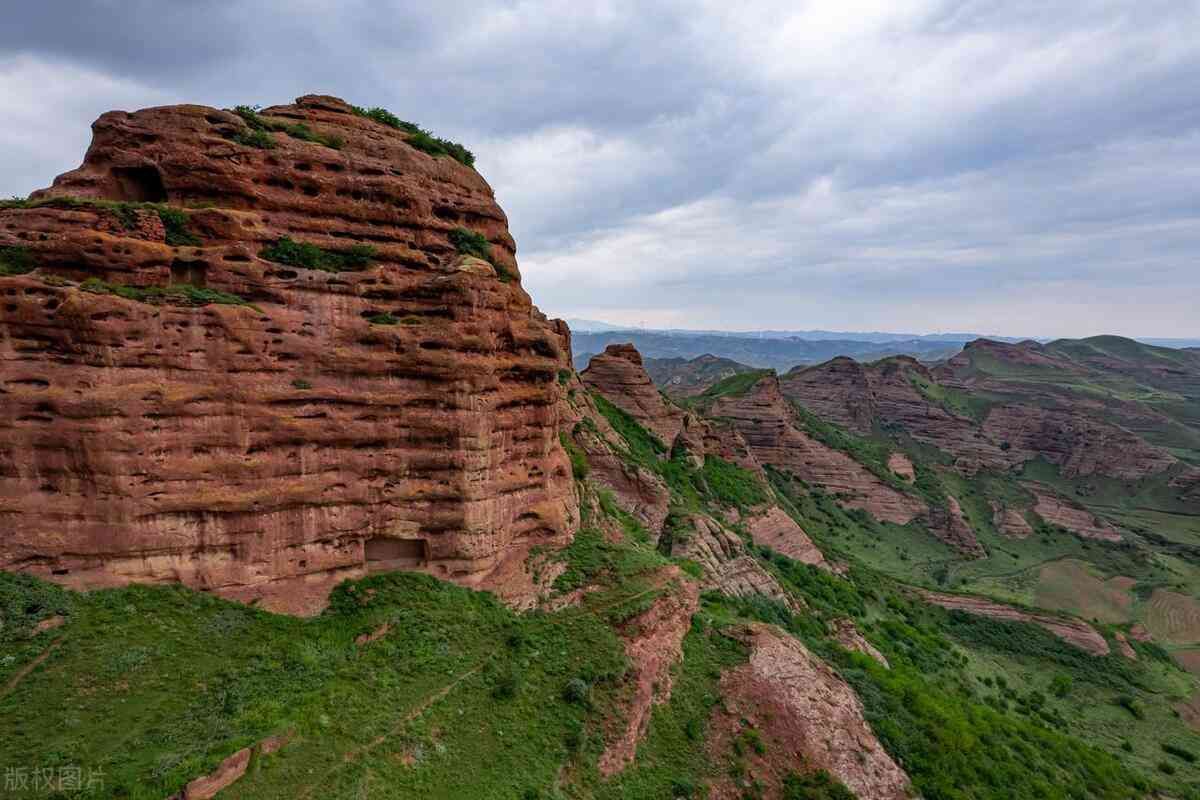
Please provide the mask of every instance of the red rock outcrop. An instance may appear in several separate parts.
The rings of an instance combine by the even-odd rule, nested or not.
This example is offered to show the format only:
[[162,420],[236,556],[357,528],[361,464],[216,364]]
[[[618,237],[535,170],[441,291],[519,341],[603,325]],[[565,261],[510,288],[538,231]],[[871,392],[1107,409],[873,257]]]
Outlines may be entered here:
[[909,483],[913,483],[916,477],[914,466],[910,460],[902,453],[895,452],[889,455],[887,463],[888,468],[896,475]]
[[684,558],[698,563],[704,571],[702,589],[718,591],[730,597],[748,597],[756,594],[770,597],[790,607],[796,607],[792,597],[764,567],[749,553],[740,537],[713,518],[703,514],[693,514],[680,523],[672,538],[670,554],[674,557]]
[[[270,132],[271,150],[239,145],[247,125],[232,112],[190,105],[105,114],[93,125],[94,139],[80,168],[61,176],[28,207],[0,208],[0,247],[25,247],[38,270],[0,280],[0,518],[8,533],[0,544],[0,569],[31,571],[78,588],[139,581],[177,581],[282,610],[313,611],[335,581],[376,568],[419,568],[469,585],[484,586],[508,560],[522,561],[531,547],[568,541],[578,516],[569,463],[558,441],[565,326],[545,320],[521,288],[505,217],[483,177],[449,157],[435,158],[408,145],[402,132],[357,115],[335,98],[310,96],[260,113],[281,124],[301,124],[340,148]],[[375,248],[369,264],[334,273],[264,260],[263,249],[284,237],[334,251],[365,244]],[[236,295],[255,305],[202,304],[206,297],[129,299],[77,284],[87,278],[139,288],[188,283],[194,288]],[[490,241],[493,263],[458,255],[449,234],[466,227]],[[158,209],[140,201],[166,203],[183,215],[190,244],[170,244]]]
[[745,520],[746,526],[753,542],[757,545],[770,547],[772,550],[802,563],[828,568],[823,555],[804,530],[782,509],[777,506],[771,506],[766,512]]
[[946,507],[936,507],[931,510],[931,531],[942,540],[969,558],[986,558],[987,552],[978,541],[973,530],[965,517],[960,505],[954,496],[946,495]]
[[1001,449],[1000,443],[983,437],[975,420],[963,415],[952,413],[917,388],[935,384],[934,376],[926,367],[910,357],[896,356],[871,364],[862,364],[844,357],[808,368],[793,370],[779,379],[784,395],[820,416],[860,434],[870,434],[876,425],[902,428],[918,441],[929,444],[955,456],[964,472],[970,474],[982,467],[1005,469],[1019,461]]
[[1011,404],[993,408],[983,422],[983,433],[991,439],[1008,445],[1010,454],[1021,462],[1040,457],[1059,466],[1065,477],[1101,475],[1133,481],[1169,469],[1178,461],[1163,449],[1151,445],[1140,437],[1124,429],[1066,410],[1050,410],[1022,404]]
[[[909,796],[909,778],[884,749],[863,717],[863,705],[852,689],[825,663],[810,653],[798,640],[771,626],[752,623],[733,633],[750,647],[749,662],[725,673],[719,683],[723,700],[712,713],[709,753],[718,760],[731,751],[733,742],[748,727],[758,732],[763,753],[745,752],[747,777],[759,782],[762,798],[781,798],[783,781],[789,772],[825,769],[859,797],[875,800],[900,800]],[[714,784],[710,796],[716,800],[742,799],[744,788],[723,769],[721,778]]]
[[1024,611],[1010,606],[976,597],[938,593],[920,590],[919,595],[926,601],[945,608],[997,619],[1035,624],[1067,642],[1094,655],[1101,656],[1110,653],[1110,647],[1104,637],[1088,624],[1078,619]]
[[632,344],[611,344],[601,354],[593,356],[587,368],[579,376],[587,387],[602,394],[607,400],[630,415],[643,427],[655,434],[668,449],[672,447],[684,424],[684,411],[667,402],[644,369],[641,355]]
[[861,653],[870,657],[886,668],[890,669],[890,664],[884,655],[867,640],[860,632],[852,619],[848,618],[833,619],[827,624],[827,628],[832,636],[840,645],[848,650]]
[[659,573],[657,579],[666,585],[665,591],[646,611],[621,624],[620,632],[630,667],[624,679],[633,687],[622,729],[600,756],[597,765],[601,774],[608,776],[620,771],[633,762],[639,742],[648,730],[653,706],[669,701],[672,688],[672,667],[682,656],[682,643],[691,625],[692,616],[699,606],[699,591],[696,583],[684,580],[677,567],[670,567]]
[[781,392],[779,380],[770,374],[761,379],[743,395],[722,397],[712,406],[712,416],[728,419],[742,436],[759,463],[787,471],[832,493],[842,495],[844,505],[865,510],[880,520],[904,524],[929,511],[925,503],[888,485],[846,454],[822,444],[797,427],[794,412]]
[[1049,523],[1062,527],[1083,538],[1114,542],[1121,541],[1123,537],[1119,531],[1087,510],[1067,502],[1046,488],[1038,487],[1033,489],[1037,501],[1032,511]]
[[992,501],[991,505],[993,512],[993,524],[996,529],[1006,536],[1019,539],[1024,538],[1032,534],[1033,530],[1026,519],[1022,510],[1009,506],[1003,505],[996,501]]

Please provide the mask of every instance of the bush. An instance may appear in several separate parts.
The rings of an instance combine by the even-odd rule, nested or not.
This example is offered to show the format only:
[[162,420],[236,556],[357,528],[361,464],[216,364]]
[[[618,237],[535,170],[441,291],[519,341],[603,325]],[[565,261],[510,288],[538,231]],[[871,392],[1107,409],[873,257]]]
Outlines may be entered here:
[[32,255],[26,247],[20,246],[0,247],[0,276],[9,276],[25,274],[33,270],[35,265]]
[[179,209],[167,207],[156,207],[156,212],[165,229],[166,235],[165,239],[167,244],[175,246],[195,246],[201,243],[201,239],[187,229],[189,218],[187,213]]
[[259,253],[259,257],[271,261],[297,267],[333,272],[355,271],[367,268],[376,251],[373,246],[358,244],[343,250],[326,249],[307,242],[297,242],[286,236],[265,248]]
[[311,383],[309,381],[301,379],[297,379],[292,381],[292,386],[297,389],[302,390],[308,390],[313,388]]
[[563,689],[562,696],[565,701],[573,704],[586,706],[589,702],[590,696],[590,687],[588,683],[581,678],[576,677],[571,679]]
[[521,670],[515,665],[510,665],[498,673],[495,678],[492,690],[493,697],[500,699],[511,699],[518,693],[522,680]]
[[456,227],[448,233],[450,242],[460,254],[475,256],[489,262],[493,259],[491,246],[486,237],[479,233],[460,227]]

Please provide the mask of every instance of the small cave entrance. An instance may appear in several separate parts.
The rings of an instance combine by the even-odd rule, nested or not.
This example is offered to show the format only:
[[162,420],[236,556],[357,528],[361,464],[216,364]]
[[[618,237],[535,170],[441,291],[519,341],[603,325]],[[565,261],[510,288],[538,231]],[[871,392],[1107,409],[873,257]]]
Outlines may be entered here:
[[185,261],[177,259],[171,263],[171,283],[176,284],[184,283],[199,287],[206,287],[208,266],[207,262],[197,261]]
[[121,201],[140,202],[167,202],[168,196],[160,172],[155,165],[131,167],[113,167],[111,170],[117,195],[114,199]]
[[368,572],[381,572],[419,568],[423,568],[429,562],[429,546],[427,541],[422,539],[404,539],[385,537],[379,537],[366,540],[364,546],[366,565]]

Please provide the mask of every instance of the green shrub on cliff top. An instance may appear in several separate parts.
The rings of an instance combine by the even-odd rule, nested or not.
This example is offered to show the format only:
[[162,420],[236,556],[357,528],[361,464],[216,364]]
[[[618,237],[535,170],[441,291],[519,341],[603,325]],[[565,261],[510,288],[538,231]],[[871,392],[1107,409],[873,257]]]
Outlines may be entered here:
[[433,156],[448,156],[469,167],[473,167],[475,159],[473,153],[461,144],[435,136],[430,132],[413,123],[401,119],[384,108],[379,107],[367,108],[352,106],[353,112],[359,116],[371,119],[389,127],[402,131],[407,134],[406,139],[407,143],[419,150]]
[[235,106],[234,112],[246,123],[246,130],[234,134],[233,139],[242,145],[264,149],[273,149],[276,145],[269,132],[278,131],[300,140],[319,144],[339,150],[344,146],[344,141],[341,137],[323,134],[313,130],[305,123],[290,123],[272,119],[262,116],[258,107],[245,105]]

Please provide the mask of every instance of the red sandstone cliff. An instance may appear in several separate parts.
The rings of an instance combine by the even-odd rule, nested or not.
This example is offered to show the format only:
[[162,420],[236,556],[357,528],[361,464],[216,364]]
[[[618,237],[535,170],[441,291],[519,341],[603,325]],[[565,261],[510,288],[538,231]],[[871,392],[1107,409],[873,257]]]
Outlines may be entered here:
[[[567,541],[578,516],[569,466],[557,438],[562,390],[555,375],[570,363],[564,325],[547,322],[521,288],[505,217],[483,177],[451,158],[431,156],[408,145],[402,132],[356,114],[337,98],[312,96],[261,112],[281,125],[301,124],[340,148],[273,132],[271,150],[238,144],[247,124],[232,112],[191,105],[104,114],[93,126],[94,138],[81,167],[60,177],[29,206],[0,209],[0,248],[22,248],[38,269],[0,282],[0,519],[7,533],[0,543],[0,569],[31,571],[80,588],[140,581],[176,581],[288,610],[313,611],[334,581],[374,568],[406,566],[517,597],[531,590],[519,564],[532,545]],[[369,244],[375,251],[368,265],[334,273],[264,260],[263,249],[285,237],[333,251]],[[253,307],[149,295],[144,302],[79,287],[86,277],[139,288],[182,283],[239,296]],[[449,236],[457,226],[485,236],[493,262],[459,255]],[[169,243],[161,215],[146,200],[183,210],[189,244]],[[123,205],[50,199],[67,197],[130,202]]]

